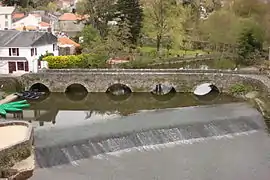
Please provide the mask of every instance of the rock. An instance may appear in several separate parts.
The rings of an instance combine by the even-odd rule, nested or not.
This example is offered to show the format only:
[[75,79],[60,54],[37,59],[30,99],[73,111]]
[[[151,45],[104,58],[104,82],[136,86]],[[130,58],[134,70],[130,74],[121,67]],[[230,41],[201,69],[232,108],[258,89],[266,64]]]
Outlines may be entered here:
[[253,99],[258,97],[259,96],[259,92],[257,91],[252,91],[250,92],[249,92],[244,96],[248,99]]

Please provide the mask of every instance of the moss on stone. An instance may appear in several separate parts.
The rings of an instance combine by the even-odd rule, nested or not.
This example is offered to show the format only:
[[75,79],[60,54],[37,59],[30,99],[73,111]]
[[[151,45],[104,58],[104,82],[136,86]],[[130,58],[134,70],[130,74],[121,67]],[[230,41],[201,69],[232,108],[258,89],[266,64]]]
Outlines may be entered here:
[[12,167],[15,163],[24,159],[25,159],[31,155],[31,146],[25,145],[19,145],[15,147],[7,150],[4,150],[4,152],[0,152],[0,169],[4,169]]

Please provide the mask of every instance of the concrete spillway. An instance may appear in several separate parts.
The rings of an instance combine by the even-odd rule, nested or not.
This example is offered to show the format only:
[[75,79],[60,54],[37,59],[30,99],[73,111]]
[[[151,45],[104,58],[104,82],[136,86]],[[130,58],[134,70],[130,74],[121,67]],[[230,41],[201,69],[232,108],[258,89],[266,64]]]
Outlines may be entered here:
[[113,119],[104,123],[95,123],[87,122],[73,126],[57,126],[47,129],[46,128],[36,129],[35,141],[36,145],[36,153],[37,163],[40,168],[47,168],[60,165],[73,163],[78,160],[94,157],[98,155],[122,151],[127,151],[135,148],[172,143],[175,142],[186,143],[198,140],[203,141],[208,138],[221,138],[226,136],[257,131],[264,130],[265,126],[262,116],[258,111],[252,108],[248,104],[242,103],[234,103],[232,104],[227,104],[211,106],[192,107],[142,112],[131,116]]

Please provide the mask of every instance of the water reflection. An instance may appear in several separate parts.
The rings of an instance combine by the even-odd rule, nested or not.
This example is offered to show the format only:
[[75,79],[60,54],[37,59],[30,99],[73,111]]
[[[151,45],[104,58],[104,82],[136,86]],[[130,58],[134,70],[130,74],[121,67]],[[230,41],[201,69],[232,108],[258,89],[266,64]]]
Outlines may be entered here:
[[202,96],[198,96],[194,95],[195,99],[200,102],[203,103],[207,104],[212,103],[218,100],[218,99],[220,95],[221,94],[217,91],[212,91],[212,92],[206,95]]
[[65,93],[66,96],[69,100],[74,101],[81,101],[85,99],[86,98],[88,93],[86,92],[68,92],[70,93]]
[[164,95],[160,95],[154,94],[152,93],[153,98],[157,100],[158,101],[169,101],[173,98],[175,97],[176,93],[174,92],[170,92],[172,93],[168,93]]
[[21,113],[8,114],[7,119],[25,120],[31,122],[36,126],[67,125],[88,121],[94,122],[101,121],[106,121],[118,117],[125,116],[136,113],[142,110],[149,110],[182,107],[199,105],[210,104],[217,104],[242,101],[241,100],[221,93],[217,98],[208,101],[195,98],[193,94],[181,93],[174,93],[163,96],[152,95],[149,93],[134,93],[126,99],[121,101],[121,96],[115,96],[114,99],[106,93],[88,93],[84,100],[85,101],[72,101],[63,93],[51,93],[51,95],[46,99],[40,102],[36,101],[28,102],[32,105],[29,109],[25,110]]
[[120,101],[124,101],[128,99],[132,94],[133,93],[126,93],[118,95],[117,95],[110,93],[106,93],[106,94],[111,100],[119,102]]

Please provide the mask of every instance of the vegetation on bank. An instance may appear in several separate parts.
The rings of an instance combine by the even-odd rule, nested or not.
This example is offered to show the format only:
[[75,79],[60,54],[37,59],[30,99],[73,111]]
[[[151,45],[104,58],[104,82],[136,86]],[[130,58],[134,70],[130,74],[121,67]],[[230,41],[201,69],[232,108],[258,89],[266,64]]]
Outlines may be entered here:
[[234,84],[233,87],[232,85],[229,91],[230,94],[237,95],[244,95],[249,92],[255,89],[254,88],[253,86],[241,83],[236,83],[238,84]]
[[102,68],[106,67],[106,61],[108,57],[97,54],[80,54],[82,55],[78,55],[58,56],[48,56],[42,59],[48,62],[48,64],[49,68],[54,69],[63,69],[68,68],[66,69],[73,68]]

